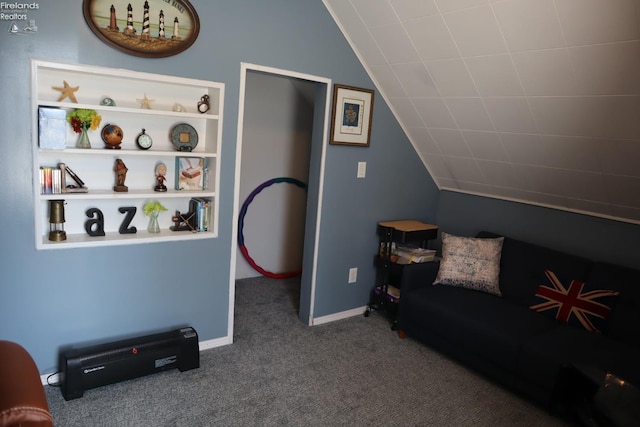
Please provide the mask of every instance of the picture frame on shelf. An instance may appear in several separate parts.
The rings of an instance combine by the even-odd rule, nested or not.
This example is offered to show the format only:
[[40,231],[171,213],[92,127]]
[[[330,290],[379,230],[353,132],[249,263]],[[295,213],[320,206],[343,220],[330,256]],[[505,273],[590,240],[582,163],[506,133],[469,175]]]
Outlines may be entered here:
[[95,35],[108,45],[122,52],[139,57],[157,58],[175,55],[189,48],[198,37],[200,26],[198,14],[188,0],[174,0],[170,2],[162,0],[83,0],[83,13],[85,21]]
[[370,139],[374,98],[374,90],[338,84],[334,84],[331,125],[330,144],[359,146],[366,147],[370,146]]
[[206,187],[206,159],[202,157],[194,157],[178,156],[176,159],[175,190],[184,190],[191,191],[204,190]]

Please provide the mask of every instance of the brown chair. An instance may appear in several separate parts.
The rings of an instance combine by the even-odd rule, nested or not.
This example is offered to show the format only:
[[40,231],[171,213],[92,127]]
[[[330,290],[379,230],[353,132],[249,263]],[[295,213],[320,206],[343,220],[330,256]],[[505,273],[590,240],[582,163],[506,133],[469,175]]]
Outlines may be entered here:
[[0,340],[0,427],[36,427],[53,427],[53,420],[50,413],[45,393],[37,367],[29,353],[20,345],[13,342]]

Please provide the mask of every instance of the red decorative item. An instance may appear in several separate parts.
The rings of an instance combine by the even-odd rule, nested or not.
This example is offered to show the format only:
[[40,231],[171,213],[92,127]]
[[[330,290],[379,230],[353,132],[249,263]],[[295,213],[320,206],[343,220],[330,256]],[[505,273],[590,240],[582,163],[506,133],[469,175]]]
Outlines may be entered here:
[[610,305],[605,304],[607,297],[617,297],[620,292],[609,290],[585,290],[586,283],[578,280],[571,280],[568,287],[564,286],[561,280],[550,270],[545,270],[545,275],[550,285],[540,285],[535,293],[537,301],[543,301],[529,307],[534,310],[540,312],[548,312],[559,321],[579,325],[592,332],[601,333],[598,323],[607,319],[611,311]]

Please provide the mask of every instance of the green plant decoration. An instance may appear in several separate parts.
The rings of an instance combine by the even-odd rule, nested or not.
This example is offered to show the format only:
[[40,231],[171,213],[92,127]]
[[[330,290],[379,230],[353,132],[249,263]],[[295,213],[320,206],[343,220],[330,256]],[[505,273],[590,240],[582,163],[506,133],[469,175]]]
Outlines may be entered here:
[[161,211],[165,211],[168,209],[159,202],[155,201],[154,202],[150,202],[146,203],[143,207],[144,214],[147,216],[151,216],[153,213],[157,213]]

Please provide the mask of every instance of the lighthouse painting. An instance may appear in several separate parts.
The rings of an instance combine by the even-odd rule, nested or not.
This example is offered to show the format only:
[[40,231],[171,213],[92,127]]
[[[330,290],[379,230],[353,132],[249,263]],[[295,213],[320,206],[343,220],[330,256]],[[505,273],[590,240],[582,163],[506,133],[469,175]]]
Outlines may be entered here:
[[192,45],[197,38],[199,31],[199,18],[193,6],[186,0],[84,0],[83,5],[84,18],[91,29],[102,41],[121,51],[132,55],[144,57],[165,57],[174,55],[183,51]]

